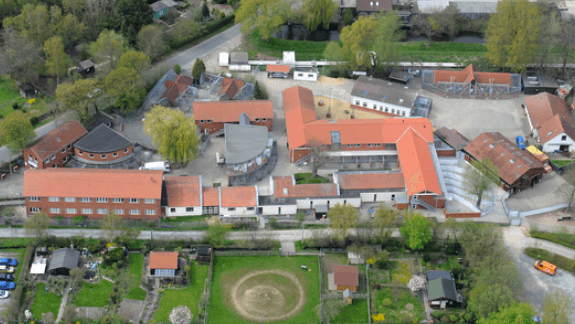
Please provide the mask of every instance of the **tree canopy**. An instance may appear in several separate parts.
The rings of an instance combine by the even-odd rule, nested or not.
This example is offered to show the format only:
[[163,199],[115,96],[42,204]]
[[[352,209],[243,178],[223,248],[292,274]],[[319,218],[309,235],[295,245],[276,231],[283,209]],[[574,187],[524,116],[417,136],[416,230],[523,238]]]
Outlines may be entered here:
[[404,215],[405,222],[404,225],[400,227],[400,232],[402,236],[406,241],[406,245],[411,249],[415,250],[419,250],[423,249],[425,245],[432,239],[433,235],[431,231],[431,225],[428,219],[424,216],[420,214],[409,211]]
[[479,209],[481,202],[483,193],[488,189],[492,182],[498,181],[499,175],[499,171],[497,168],[489,158],[484,158],[480,163],[476,162],[472,162],[471,165],[468,165],[464,176],[468,191],[472,194],[477,195],[478,199],[477,202],[477,206]]
[[243,0],[238,10],[236,11],[235,18],[236,23],[242,23],[242,30],[247,31],[251,30],[253,27],[257,27],[259,34],[262,39],[268,41],[272,33],[285,23],[286,18],[290,11],[290,3],[286,0]]
[[397,211],[387,207],[382,204],[379,208],[377,208],[375,212],[373,225],[379,232],[380,237],[385,238],[391,236],[392,229],[395,221],[399,218],[399,216]]
[[200,80],[202,73],[204,73],[206,69],[204,62],[199,58],[198,57],[194,63],[192,70],[192,76],[194,79],[196,83]]
[[343,58],[347,61],[350,68],[354,69],[359,67],[370,68],[372,67],[373,52],[371,52],[372,46],[377,34],[378,22],[375,18],[362,16],[358,20],[351,25],[343,28],[340,37],[342,44],[343,44],[342,51]]
[[139,51],[131,50],[121,55],[119,62],[118,60],[117,68],[129,68],[134,70],[141,75],[144,71],[148,69],[151,63],[150,59],[147,55]]
[[20,150],[26,148],[28,144],[35,139],[36,135],[29,119],[23,112],[18,110],[8,114],[0,124],[0,135],[2,136],[3,142],[8,143],[11,148],[15,150]]
[[543,323],[560,324],[568,324],[571,322],[570,319],[573,315],[572,301],[569,294],[563,289],[558,288],[552,291],[551,291],[546,294],[543,306]]
[[57,84],[59,84],[60,76],[66,75],[68,69],[72,64],[72,62],[68,55],[64,51],[64,45],[60,36],[55,36],[50,38],[44,43],[44,47],[43,49],[46,55],[46,59],[45,63],[46,67],[46,72],[52,75],[56,75],[57,79]]
[[167,159],[173,162],[186,163],[194,160],[200,140],[197,129],[193,118],[187,118],[181,110],[167,108],[160,106],[155,106],[152,110],[145,115],[144,128],[144,132],[152,137],[154,143],[158,148],[159,153]]
[[342,205],[338,203],[334,206],[331,207],[327,215],[330,221],[334,236],[342,241],[348,234],[348,230],[356,226],[358,222],[357,208],[346,204]]
[[27,235],[32,234],[38,239],[42,238],[46,234],[46,230],[50,224],[50,218],[43,212],[39,212],[28,218],[28,220],[24,223],[24,227]]
[[380,17],[377,21],[376,37],[372,47],[376,55],[375,61],[377,65],[383,65],[388,66],[398,58],[399,54],[397,47],[398,47],[398,43],[404,35],[404,33],[400,28],[402,25],[402,21],[396,13],[392,11],[388,11],[384,16]]
[[127,51],[127,43],[125,39],[121,34],[117,34],[115,31],[103,30],[96,41],[91,44],[90,51],[97,63],[105,63],[101,67],[105,74],[106,74],[116,67],[118,61],[123,53]]
[[90,106],[100,86],[100,82],[94,78],[88,78],[86,79],[80,79],[74,82],[63,83],[58,86],[56,90],[56,100],[62,103],[65,110],[74,110],[78,112],[80,119],[85,120],[89,118],[90,114]]
[[155,24],[151,24],[146,26],[142,28],[138,34],[137,38],[137,42],[139,49],[143,52],[152,60],[161,55],[166,51],[166,42],[165,40],[166,36],[162,28]]
[[315,31],[321,24],[324,29],[328,29],[330,21],[338,7],[336,3],[335,3],[330,0],[306,0],[301,9],[301,15],[304,21],[307,31]]
[[503,323],[516,324],[529,323],[532,321],[531,319],[534,314],[533,308],[530,304],[526,303],[513,303],[511,306],[505,307],[500,310],[496,312],[491,313],[487,318],[481,319],[476,323],[481,324],[499,324]]

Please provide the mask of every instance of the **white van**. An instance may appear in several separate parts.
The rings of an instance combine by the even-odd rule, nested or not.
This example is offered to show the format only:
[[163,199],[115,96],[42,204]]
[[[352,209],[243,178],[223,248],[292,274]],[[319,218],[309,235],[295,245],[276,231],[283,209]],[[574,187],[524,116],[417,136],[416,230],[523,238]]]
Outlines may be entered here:
[[169,161],[159,161],[157,162],[149,162],[144,164],[144,166],[140,167],[140,170],[161,170],[165,172],[170,172],[170,166]]

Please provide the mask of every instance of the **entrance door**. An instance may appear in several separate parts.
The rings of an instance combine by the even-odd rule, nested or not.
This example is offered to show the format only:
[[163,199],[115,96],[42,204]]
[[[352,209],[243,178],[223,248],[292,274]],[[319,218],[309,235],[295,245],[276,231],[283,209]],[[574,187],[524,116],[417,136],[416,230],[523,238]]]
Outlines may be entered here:
[[563,152],[565,152],[569,150],[569,145],[560,145],[560,146],[559,150]]

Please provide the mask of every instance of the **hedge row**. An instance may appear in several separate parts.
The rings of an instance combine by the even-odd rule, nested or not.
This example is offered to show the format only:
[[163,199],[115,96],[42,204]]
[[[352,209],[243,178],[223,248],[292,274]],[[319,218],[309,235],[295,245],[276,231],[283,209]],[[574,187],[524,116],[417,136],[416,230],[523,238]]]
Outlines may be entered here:
[[28,275],[30,266],[34,256],[35,246],[31,245],[26,248],[26,251],[23,260],[21,260],[19,266],[21,267],[20,270],[18,281],[16,284],[16,289],[12,293],[12,297],[9,316],[9,323],[15,322],[19,322],[19,318],[23,313],[23,299],[26,295],[26,291],[27,289],[26,285],[27,281],[26,279]]
[[575,250],[575,235],[571,234],[561,233],[554,233],[542,232],[535,230],[530,230],[530,236],[532,237],[541,239],[553,242],[570,248]]
[[235,15],[232,14],[224,18],[209,24],[203,26],[199,34],[197,35],[189,35],[188,37],[175,39],[171,39],[169,43],[172,49],[174,50],[190,44],[190,43],[207,35],[230,23],[233,23],[235,19]]
[[533,248],[526,248],[525,253],[532,258],[537,260],[539,259],[547,261],[553,264],[562,269],[570,272],[575,274],[575,260],[574,260],[552,253],[549,251],[543,249]]

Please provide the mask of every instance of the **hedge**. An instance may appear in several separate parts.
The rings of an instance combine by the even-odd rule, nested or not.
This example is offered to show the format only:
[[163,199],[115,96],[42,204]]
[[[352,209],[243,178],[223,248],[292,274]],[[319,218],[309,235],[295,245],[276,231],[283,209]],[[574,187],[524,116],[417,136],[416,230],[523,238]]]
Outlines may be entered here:
[[199,34],[195,36],[191,35],[188,39],[188,37],[180,39],[170,39],[169,42],[170,45],[173,50],[177,49],[190,44],[190,43],[207,35],[213,32],[230,23],[233,23],[235,19],[235,15],[231,14],[231,15],[202,27]]
[[33,258],[34,257],[35,247],[34,245],[29,245],[26,250],[23,260],[22,259],[19,265],[21,268],[16,288],[12,294],[12,298],[9,317],[13,320],[19,318],[17,317],[23,313],[22,306],[22,302],[25,295],[26,297],[26,279],[28,275],[30,266]]
[[537,238],[553,242],[570,248],[575,250],[575,235],[571,234],[563,233],[553,233],[543,232],[535,230],[530,230],[530,237]]
[[525,253],[532,258],[537,260],[539,259],[547,261],[553,264],[562,269],[570,272],[575,274],[575,260],[558,255],[551,252],[543,249],[533,248],[526,248]]

